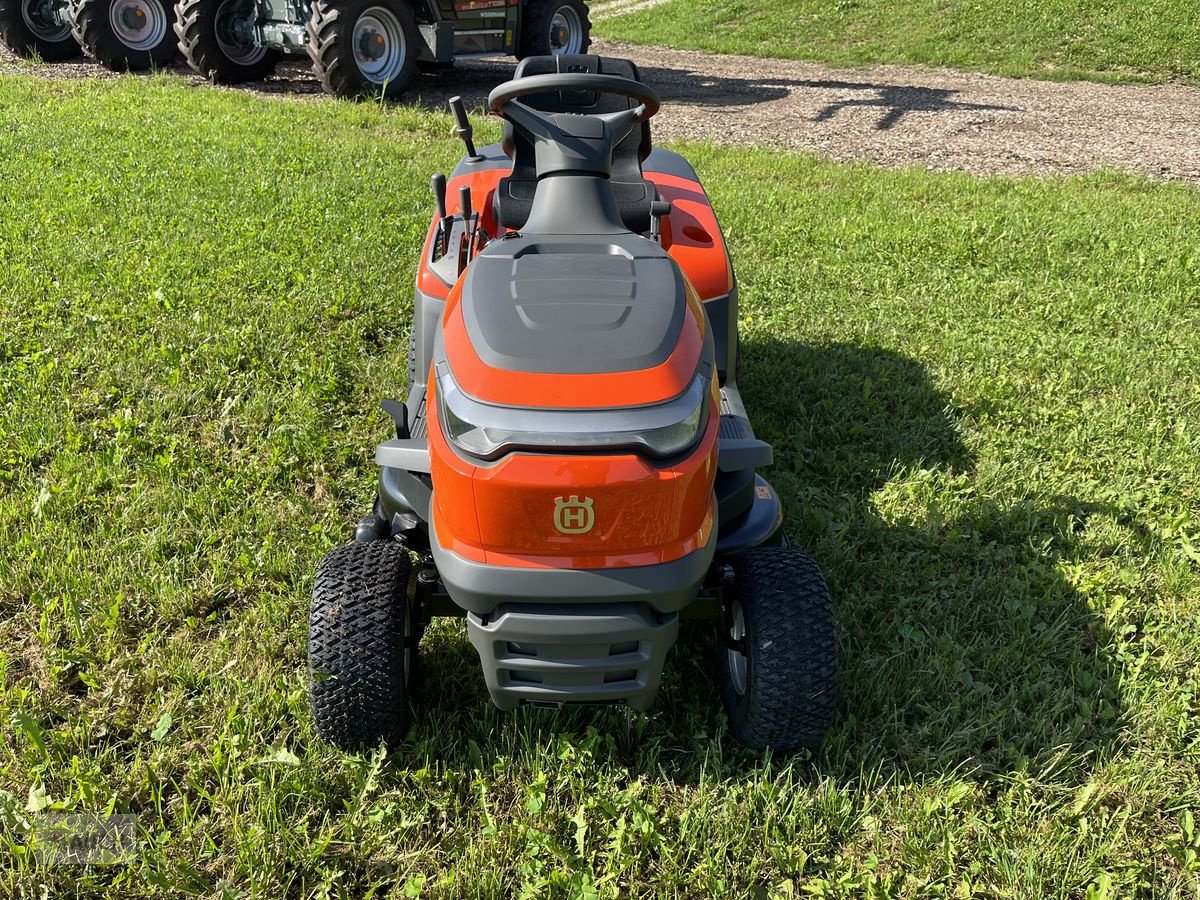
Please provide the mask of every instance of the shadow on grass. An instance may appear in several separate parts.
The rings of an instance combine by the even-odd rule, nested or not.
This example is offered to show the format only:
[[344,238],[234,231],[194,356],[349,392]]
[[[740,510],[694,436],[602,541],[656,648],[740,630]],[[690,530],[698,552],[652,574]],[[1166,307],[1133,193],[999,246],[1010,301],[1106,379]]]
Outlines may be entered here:
[[[1103,511],[1063,498],[1043,507],[1027,501],[1004,506],[975,496],[970,479],[975,460],[960,438],[948,398],[937,390],[920,364],[889,351],[849,345],[814,347],[771,341],[745,344],[741,384],[758,434],[776,447],[776,463],[767,473],[786,501],[789,532],[822,565],[834,596],[842,632],[841,719],[814,762],[818,771],[852,779],[864,772],[903,777],[954,772],[979,778],[1027,769],[1049,779],[1059,767],[1104,755],[1121,728],[1116,669],[1106,654],[1106,631],[1059,571],[1082,555],[1081,532],[1088,516]],[[608,760],[636,772],[685,782],[751,769],[762,757],[737,746],[725,730],[717,692],[710,678],[714,642],[708,625],[688,625],[670,660],[663,691],[652,714],[638,717],[619,710],[497,713],[487,700],[477,658],[460,632],[443,626],[432,638],[416,731],[418,752],[448,764],[479,765],[498,755],[512,758],[568,734],[593,741]],[[887,485],[887,501],[876,495]]]

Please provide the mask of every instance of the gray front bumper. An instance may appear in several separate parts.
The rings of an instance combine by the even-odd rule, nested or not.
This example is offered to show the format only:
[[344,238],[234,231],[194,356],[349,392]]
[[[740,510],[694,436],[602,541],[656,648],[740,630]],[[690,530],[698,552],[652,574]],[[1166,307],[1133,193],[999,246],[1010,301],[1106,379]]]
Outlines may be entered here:
[[678,635],[679,613],[657,613],[644,603],[545,605],[512,604],[502,607],[498,614],[467,617],[468,635],[480,656],[488,689],[494,703],[501,709],[511,709],[523,703],[554,707],[566,703],[623,703],[636,710],[648,710],[657,694],[667,653]]
[[442,548],[431,525],[431,545],[439,577],[452,601],[467,610],[468,636],[479,654],[491,698],[500,709],[511,709],[522,703],[551,706],[567,703],[623,703],[638,711],[650,708],[658,690],[666,657],[677,636],[680,611],[696,599],[710,568],[717,542],[715,528],[708,545],[680,559],[656,565],[621,568],[577,570],[519,568],[476,564]]

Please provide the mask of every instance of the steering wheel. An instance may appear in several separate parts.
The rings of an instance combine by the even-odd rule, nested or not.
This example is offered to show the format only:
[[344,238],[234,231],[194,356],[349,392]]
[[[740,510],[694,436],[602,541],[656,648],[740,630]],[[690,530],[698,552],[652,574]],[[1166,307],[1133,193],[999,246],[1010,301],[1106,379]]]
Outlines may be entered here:
[[[554,73],[520,78],[500,85],[488,95],[489,110],[522,130],[531,140],[535,147],[539,177],[556,171],[601,172],[607,175],[611,167],[612,150],[638,125],[645,122],[658,112],[662,101],[655,91],[640,82],[612,75],[585,73]],[[563,91],[609,93],[638,100],[637,107],[612,113],[587,115],[542,112],[517,101],[523,96]]]
[[610,93],[637,99],[645,110],[638,118],[639,123],[644,122],[657,113],[661,104],[658,94],[647,86],[639,82],[613,75],[586,73],[552,73],[515,79],[498,86],[488,95],[489,109],[495,115],[505,117],[505,106],[529,94],[565,91]]

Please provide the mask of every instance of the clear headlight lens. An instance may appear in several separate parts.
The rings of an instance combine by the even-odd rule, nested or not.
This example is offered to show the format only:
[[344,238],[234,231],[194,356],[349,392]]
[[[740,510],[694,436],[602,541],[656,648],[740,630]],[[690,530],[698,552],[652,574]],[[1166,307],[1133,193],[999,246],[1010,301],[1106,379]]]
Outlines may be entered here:
[[682,452],[695,444],[707,427],[711,404],[710,370],[701,371],[683,394],[671,401],[653,406],[611,410],[568,410],[514,409],[482,403],[463,393],[444,365],[438,365],[437,392],[439,417],[446,436],[464,452],[486,459],[494,459],[518,449],[539,451],[632,449],[655,456],[668,457]]

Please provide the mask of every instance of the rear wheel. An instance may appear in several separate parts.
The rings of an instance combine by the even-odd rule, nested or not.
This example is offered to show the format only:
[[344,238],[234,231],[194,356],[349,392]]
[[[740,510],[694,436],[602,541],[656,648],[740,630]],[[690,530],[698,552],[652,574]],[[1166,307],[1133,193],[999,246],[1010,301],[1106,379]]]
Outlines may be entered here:
[[586,53],[590,45],[590,23],[587,6],[582,0],[529,0],[525,7],[517,56],[520,60],[529,56],[552,55],[574,55]]
[[71,33],[71,27],[65,2],[58,0],[0,0],[0,38],[14,52],[23,57],[38,57],[47,62],[68,60],[80,55],[80,48]]
[[309,623],[308,659],[310,678],[310,698],[317,730],[324,739],[346,751],[402,741],[409,723],[408,688],[413,674],[419,630],[415,626],[408,594],[411,566],[407,551],[397,543],[381,540],[368,543],[353,543],[334,549],[320,562],[314,586]]
[[741,552],[731,559],[734,580],[718,635],[717,668],[722,698],[735,737],[750,748],[788,750],[819,745],[832,724],[836,708],[837,643],[831,598],[817,565],[806,555],[792,548],[760,547]]
[[421,47],[420,36],[412,8],[403,0],[348,0],[342,3],[331,0],[315,0],[308,24],[308,50],[316,73],[326,91],[338,97],[374,96],[395,99],[402,95],[413,80]]
[[233,84],[263,79],[273,72],[279,58],[278,53],[262,45],[256,37],[255,28],[258,12],[254,0],[181,0],[176,8],[175,30],[179,48],[191,68],[204,77],[221,84]]
[[87,55],[109,68],[118,71],[139,71],[167,66],[175,58],[176,46],[170,25],[173,14],[164,0],[70,0],[70,18],[74,36]]

